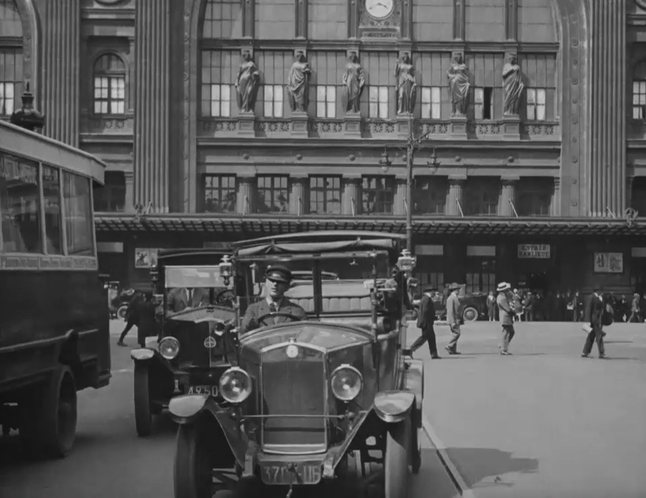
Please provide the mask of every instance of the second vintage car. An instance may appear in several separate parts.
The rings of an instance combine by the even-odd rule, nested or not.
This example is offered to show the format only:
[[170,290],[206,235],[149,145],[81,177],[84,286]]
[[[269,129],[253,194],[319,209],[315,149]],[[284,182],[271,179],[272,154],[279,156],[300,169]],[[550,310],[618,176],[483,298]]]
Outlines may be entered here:
[[[406,498],[409,473],[418,471],[421,465],[420,432],[423,389],[423,362],[401,355],[407,337],[403,311],[403,291],[388,277],[394,264],[409,270],[414,258],[400,252],[403,236],[370,232],[315,232],[258,239],[236,245],[231,264],[224,260],[219,273],[234,282],[236,326],[220,319],[225,334],[218,336],[217,328],[209,333],[215,344],[227,344],[212,361],[211,374],[218,388],[206,392],[178,395],[170,401],[169,410],[179,425],[174,470],[175,498],[210,498],[220,487],[231,488],[237,496],[264,496],[269,486],[289,497],[296,487],[318,486],[346,480],[353,468],[361,480],[376,466],[382,471],[371,474],[385,498]],[[284,296],[304,309],[307,319],[277,311],[257,318],[259,328],[240,330],[247,306],[267,298],[263,281],[268,267],[278,264],[289,269],[295,278]],[[175,346],[177,356],[201,358],[210,353],[184,333]]]

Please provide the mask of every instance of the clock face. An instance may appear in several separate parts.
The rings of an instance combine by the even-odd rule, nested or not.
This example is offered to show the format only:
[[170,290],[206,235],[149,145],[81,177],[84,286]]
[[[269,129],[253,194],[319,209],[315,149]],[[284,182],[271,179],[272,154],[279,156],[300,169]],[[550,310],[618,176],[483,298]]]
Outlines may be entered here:
[[393,10],[394,6],[394,0],[365,0],[365,8],[368,14],[373,17],[377,19],[382,19],[390,15]]

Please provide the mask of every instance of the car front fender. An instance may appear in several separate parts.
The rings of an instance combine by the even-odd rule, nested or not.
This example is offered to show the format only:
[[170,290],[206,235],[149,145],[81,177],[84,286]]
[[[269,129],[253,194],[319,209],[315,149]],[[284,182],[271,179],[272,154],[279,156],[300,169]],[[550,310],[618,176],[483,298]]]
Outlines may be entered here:
[[141,362],[150,361],[155,355],[155,351],[151,349],[147,348],[138,348],[130,351],[130,355],[132,359],[136,362]]
[[249,442],[245,432],[241,429],[237,418],[232,416],[231,410],[220,407],[216,401],[208,395],[196,394],[175,396],[170,400],[168,409],[173,420],[179,424],[192,424],[198,416],[203,413],[209,413],[217,424],[218,428],[226,440],[236,460],[240,466],[244,468],[245,460],[245,456]]
[[387,423],[396,423],[405,419],[409,414],[415,402],[416,397],[414,393],[407,391],[401,391],[385,391],[379,392],[375,395],[374,404],[374,408],[375,412],[380,419]]

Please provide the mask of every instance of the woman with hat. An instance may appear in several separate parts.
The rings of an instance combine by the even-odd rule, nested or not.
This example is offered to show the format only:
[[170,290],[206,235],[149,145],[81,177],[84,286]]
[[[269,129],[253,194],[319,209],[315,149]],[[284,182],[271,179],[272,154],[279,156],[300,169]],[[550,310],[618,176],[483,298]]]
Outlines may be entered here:
[[[267,294],[265,298],[248,306],[244,315],[241,328],[242,333],[252,330],[271,323],[276,324],[291,321],[291,316],[299,320],[306,320],[306,315],[303,308],[284,297],[284,294],[289,287],[292,278],[292,274],[290,270],[284,266],[280,265],[273,265],[268,267],[265,273],[265,286],[267,290]],[[275,315],[270,319],[260,322],[259,317]]]
[[511,292],[511,285],[507,282],[502,282],[498,284],[497,289],[498,295],[496,300],[499,310],[499,315],[502,328],[501,343],[499,347],[501,355],[511,355],[508,351],[509,344],[515,334],[515,332],[513,324],[515,312],[512,305],[513,299],[513,295]]

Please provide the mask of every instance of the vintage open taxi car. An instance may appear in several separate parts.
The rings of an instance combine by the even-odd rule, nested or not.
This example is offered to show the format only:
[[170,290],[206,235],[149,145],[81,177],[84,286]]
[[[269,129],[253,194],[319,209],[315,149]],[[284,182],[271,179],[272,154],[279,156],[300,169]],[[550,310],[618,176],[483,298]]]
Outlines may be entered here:
[[[406,337],[402,290],[388,277],[394,264],[409,270],[414,260],[407,252],[401,253],[402,236],[372,232],[311,232],[258,239],[236,244],[233,256],[220,265],[220,272],[234,283],[236,326],[220,320],[224,333],[219,335],[216,327],[211,336],[219,346],[229,336],[226,357],[212,358],[213,379],[218,379],[216,391],[178,395],[170,401],[169,410],[179,424],[174,470],[175,498],[210,498],[221,486],[232,488],[237,496],[263,496],[268,491],[284,492],[289,498],[296,487],[319,486],[345,479],[354,472],[361,478],[373,469],[371,485],[376,481],[386,498],[406,498],[409,473],[419,471],[421,456],[418,434],[422,421],[423,363],[401,354]],[[276,264],[288,267],[295,276],[284,296],[305,310],[306,320],[277,312],[257,319],[261,326],[252,330],[240,330],[247,306],[265,298],[263,280],[267,267]],[[195,342],[190,354],[204,355]],[[178,338],[180,355],[184,343]]]
[[157,266],[151,271],[160,324],[160,334],[149,347],[131,350],[131,356],[134,361],[134,396],[136,429],[139,436],[147,436],[152,432],[153,416],[166,409],[172,397],[179,394],[206,393],[217,395],[217,377],[214,382],[213,358],[228,359],[216,339],[224,334],[225,323],[235,324],[236,313],[233,307],[232,284],[221,277],[219,265],[223,252],[212,249],[168,249],[160,252]]

